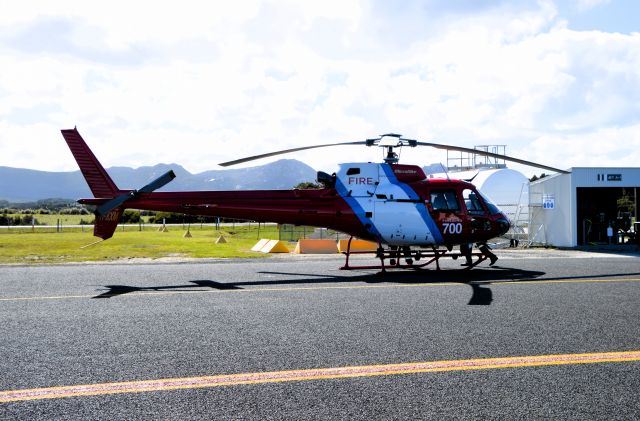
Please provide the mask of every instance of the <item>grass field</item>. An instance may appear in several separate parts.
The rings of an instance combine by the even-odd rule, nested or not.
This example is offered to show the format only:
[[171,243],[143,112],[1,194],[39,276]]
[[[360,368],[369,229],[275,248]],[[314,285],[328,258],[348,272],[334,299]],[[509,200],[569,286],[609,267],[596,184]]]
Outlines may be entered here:
[[[86,229],[83,233],[80,229],[68,230],[58,233],[52,232],[46,233],[23,230],[0,231],[0,263],[56,263],[117,260],[117,259],[177,257],[210,258],[232,258],[264,257],[266,254],[249,251],[256,242],[258,233],[257,228],[239,227],[233,232],[223,230],[217,231],[208,226],[202,229],[191,227],[192,238],[183,238],[185,231],[177,227],[170,227],[168,233],[150,229],[142,231],[134,230],[116,232],[113,238],[87,247],[81,248],[99,239],[92,236],[92,229]],[[265,238],[278,238],[275,230],[263,231],[259,234]],[[215,244],[216,239],[222,234],[228,242],[223,244]]]
[[[158,232],[158,226],[150,225],[133,225],[119,226],[111,239],[84,248],[100,239],[93,237],[93,227],[73,228],[64,227],[58,233],[55,225],[46,227],[37,226],[33,232],[31,227],[0,227],[0,263],[28,264],[33,263],[57,263],[119,260],[117,259],[178,257],[197,258],[237,258],[266,257],[265,253],[257,253],[250,250],[260,238],[279,239],[286,241],[295,241],[299,238],[337,238],[338,234],[334,231],[321,231],[308,227],[278,226],[274,224],[259,224],[252,223],[220,225],[220,231],[209,225],[176,225],[168,226],[168,232]],[[214,243],[222,234],[228,242],[219,244]],[[192,238],[183,237],[188,228]]]

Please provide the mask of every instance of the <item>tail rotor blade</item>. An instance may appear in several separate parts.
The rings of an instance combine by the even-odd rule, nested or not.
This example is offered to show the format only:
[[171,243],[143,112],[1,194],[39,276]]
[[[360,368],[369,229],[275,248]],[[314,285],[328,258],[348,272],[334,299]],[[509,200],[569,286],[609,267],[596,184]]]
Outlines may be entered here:
[[169,183],[171,181],[176,177],[175,173],[171,170],[170,170],[156,179],[151,182],[137,191],[143,193],[149,193],[158,189]]
[[174,172],[170,170],[138,190],[133,190],[122,194],[102,204],[96,209],[96,213],[100,216],[104,216],[114,209],[120,206],[129,200],[136,198],[141,193],[150,193],[162,187],[174,179],[176,176]]
[[105,216],[114,209],[122,205],[123,203],[132,198],[135,197],[134,190],[120,195],[108,201],[97,207],[96,212],[99,216]]

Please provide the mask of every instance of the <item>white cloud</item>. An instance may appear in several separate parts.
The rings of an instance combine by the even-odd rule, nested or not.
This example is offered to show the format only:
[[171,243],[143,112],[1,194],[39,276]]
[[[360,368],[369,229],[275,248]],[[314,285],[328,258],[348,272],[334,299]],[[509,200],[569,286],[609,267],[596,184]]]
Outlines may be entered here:
[[[527,150],[532,159],[562,168],[591,166],[598,167],[638,167],[638,155],[629,153],[630,149],[638,150],[640,146],[640,123],[622,128],[605,128],[583,134],[577,133],[567,134],[545,135],[534,140],[529,146]],[[539,173],[539,169],[534,171],[529,170],[529,172]]]
[[599,6],[604,5],[605,5],[611,2],[611,0],[575,0],[576,6],[577,8],[580,12],[584,12],[592,9]]
[[[330,2],[189,2],[177,8],[146,2],[110,2],[100,6],[83,2],[17,2],[0,16],[0,165],[70,171],[77,167],[66,150],[58,129],[77,126],[105,165],[152,165],[159,162],[177,162],[194,172],[215,168],[216,163],[247,155],[304,145],[360,140],[392,130],[424,140],[468,146],[491,143],[508,144],[508,151],[519,157],[561,167],[589,165],[594,161],[623,162],[640,161],[637,117],[640,105],[640,35],[571,31],[550,0],[519,7],[499,1],[469,10],[438,9],[430,2],[412,2],[403,10],[364,1]],[[338,161],[379,160],[380,151],[336,148],[292,155],[319,169],[330,171]],[[403,153],[403,161],[425,164],[446,159],[441,151],[411,150]],[[583,138],[592,146],[597,138],[607,140],[591,156]]]

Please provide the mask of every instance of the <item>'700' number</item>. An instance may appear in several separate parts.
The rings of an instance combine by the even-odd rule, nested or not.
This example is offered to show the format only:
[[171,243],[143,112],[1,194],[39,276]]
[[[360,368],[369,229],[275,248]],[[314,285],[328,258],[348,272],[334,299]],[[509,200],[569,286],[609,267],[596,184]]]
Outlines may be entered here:
[[446,234],[461,234],[462,232],[462,223],[458,222],[456,223],[443,223],[443,233]]

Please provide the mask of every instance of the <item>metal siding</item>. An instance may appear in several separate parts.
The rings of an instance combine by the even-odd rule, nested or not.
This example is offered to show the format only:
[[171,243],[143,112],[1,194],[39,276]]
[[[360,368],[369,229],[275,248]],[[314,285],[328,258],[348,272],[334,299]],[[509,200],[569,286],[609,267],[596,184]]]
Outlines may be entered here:
[[[625,168],[605,167],[580,167],[571,169],[574,188],[583,187],[636,187],[640,186],[640,168],[633,168],[629,167]],[[619,174],[623,177],[621,181],[607,181],[607,174]],[[598,174],[604,175],[604,180],[598,180]]]

